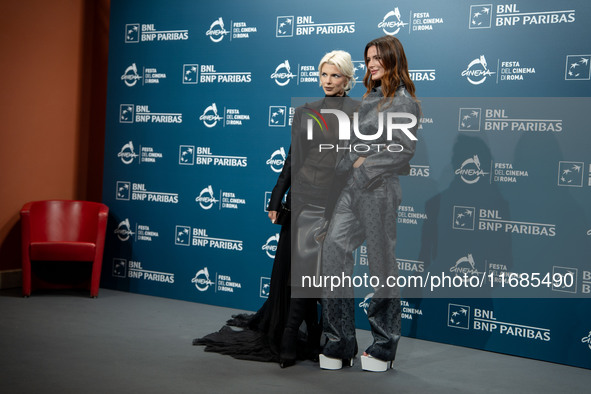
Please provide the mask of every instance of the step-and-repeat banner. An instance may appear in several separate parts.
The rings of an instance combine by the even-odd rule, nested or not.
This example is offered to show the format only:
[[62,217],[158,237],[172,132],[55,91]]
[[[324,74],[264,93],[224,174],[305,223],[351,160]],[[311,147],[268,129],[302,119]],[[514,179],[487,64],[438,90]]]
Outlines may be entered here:
[[[111,0],[109,66],[103,197],[111,212],[102,277],[103,287],[256,311],[268,296],[270,275],[280,229],[267,220],[266,204],[290,146],[290,127],[295,109],[293,98],[323,96],[318,77],[318,62],[327,51],[339,49],[351,52],[359,83],[350,94],[359,98],[365,90],[361,82],[364,72],[363,51],[367,41],[386,34],[396,36],[404,45],[423,110],[417,148],[410,175],[401,179],[404,197],[398,216],[397,261],[403,293],[403,335],[591,368],[591,137],[587,117],[591,111],[591,5],[586,0],[493,2],[463,1],[374,1],[369,4],[346,0],[339,2],[301,0],[296,2],[222,0],[206,3],[187,0]],[[356,251],[357,326],[368,329],[365,311],[374,290],[361,280],[367,272],[367,253],[363,246]]]

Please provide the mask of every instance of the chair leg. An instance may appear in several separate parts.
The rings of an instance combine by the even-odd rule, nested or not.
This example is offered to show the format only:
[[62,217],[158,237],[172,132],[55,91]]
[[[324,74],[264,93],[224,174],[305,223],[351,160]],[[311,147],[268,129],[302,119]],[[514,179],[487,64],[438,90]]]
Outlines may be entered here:
[[26,262],[23,262],[22,269],[22,291],[23,297],[29,297],[31,294],[32,289],[31,280],[31,265],[30,261]]
[[[92,268],[90,286],[90,296],[95,299],[98,295],[100,283],[101,271],[102,265],[102,261],[96,259],[92,263]],[[102,255],[101,258],[102,260]]]

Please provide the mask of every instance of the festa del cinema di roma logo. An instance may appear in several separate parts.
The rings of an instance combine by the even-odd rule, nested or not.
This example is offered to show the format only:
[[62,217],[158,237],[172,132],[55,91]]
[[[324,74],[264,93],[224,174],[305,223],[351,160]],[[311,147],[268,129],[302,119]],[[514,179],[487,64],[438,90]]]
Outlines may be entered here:
[[219,42],[225,37],[223,36],[227,35],[231,33],[225,29],[223,19],[220,17],[212,23],[209,29],[205,34],[214,42]]
[[[310,108],[305,107],[306,110],[311,111],[306,113],[310,117],[307,121],[307,140],[313,140],[313,129],[314,121],[320,127],[321,131],[328,130],[328,126],[325,119],[321,114],[332,114],[337,117],[339,130],[339,140],[351,140],[351,122],[348,115],[343,111],[335,109],[321,109],[320,113]],[[418,124],[418,120],[414,114],[402,112],[387,112],[385,116],[386,120],[386,134],[387,140],[392,141],[393,130],[400,130],[406,137],[412,141],[418,141],[417,137],[409,130]],[[393,143],[388,145],[384,144],[356,144],[352,147],[339,147],[338,144],[319,144],[319,151],[327,150],[352,149],[356,152],[367,152],[373,148],[379,150],[386,150],[393,153],[400,152],[404,149],[402,145]],[[353,132],[355,136],[361,140],[370,142],[378,140],[384,134],[384,113],[378,113],[378,128],[374,134],[362,134],[359,130],[359,116],[356,111],[353,115]],[[393,119],[402,119],[409,119],[409,123],[395,123]]]
[[491,76],[497,73],[489,70],[487,61],[484,55],[481,55],[480,57],[473,60],[469,63],[466,69],[462,71],[461,76],[466,77],[469,82],[474,85],[479,85],[485,82],[488,76]]
[[586,343],[591,351],[591,332],[590,330],[587,336],[582,338],[581,341],[582,343]]
[[211,285],[215,285],[215,283],[210,280],[209,272],[207,267],[202,268],[204,269],[199,270],[196,274],[194,278],[192,278],[191,283],[195,284],[196,289],[202,292],[206,291]]
[[198,202],[202,209],[207,210],[211,209],[219,200],[215,199],[213,189],[211,185],[209,185],[209,186],[203,189],[200,193],[198,197],[196,197],[196,202]]
[[280,146],[280,148],[276,150],[272,153],[270,158],[266,161],[266,164],[270,166],[271,170],[277,173],[281,172],[285,161],[287,157],[287,155],[284,148]]
[[395,35],[399,32],[401,28],[403,28],[409,24],[402,21],[401,14],[399,8],[395,6],[394,10],[389,11],[384,17],[382,21],[378,24],[378,28],[382,29],[384,33],[391,36]]
[[291,66],[288,60],[285,61],[277,66],[275,70],[270,77],[271,79],[275,80],[276,84],[280,86],[286,86],[291,80],[297,76],[291,72]]

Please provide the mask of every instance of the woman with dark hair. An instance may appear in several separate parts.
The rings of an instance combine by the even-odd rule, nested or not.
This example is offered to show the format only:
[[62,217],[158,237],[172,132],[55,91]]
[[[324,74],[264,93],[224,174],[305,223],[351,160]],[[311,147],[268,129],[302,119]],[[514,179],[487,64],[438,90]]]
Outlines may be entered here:
[[[415,151],[420,106],[416,98],[414,85],[409,75],[407,60],[402,45],[399,40],[391,36],[385,36],[368,42],[364,51],[366,68],[364,83],[367,89],[358,112],[357,123],[353,128],[354,132],[349,148],[337,164],[337,174],[345,175],[347,179],[345,187],[338,198],[323,246],[322,257],[322,276],[327,277],[352,277],[354,264],[352,252],[366,240],[370,275],[378,280],[367,313],[374,341],[361,356],[362,369],[372,371],[385,371],[392,366],[401,332],[401,310],[399,289],[386,281],[388,277],[397,277],[398,271],[395,254],[397,209],[401,201],[400,175],[407,175],[410,170],[409,162]],[[330,292],[325,291],[322,300],[323,328],[322,341],[323,347],[319,365],[324,369],[341,369],[344,363],[351,365],[355,354],[354,296],[352,286],[342,286]]]

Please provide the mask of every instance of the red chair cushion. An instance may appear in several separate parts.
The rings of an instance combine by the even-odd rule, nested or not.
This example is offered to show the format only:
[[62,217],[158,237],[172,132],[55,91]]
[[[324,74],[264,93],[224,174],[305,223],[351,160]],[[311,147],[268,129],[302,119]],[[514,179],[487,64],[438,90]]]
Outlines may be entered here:
[[95,257],[96,247],[95,243],[85,242],[30,242],[30,260],[36,260],[59,261],[93,261]]

